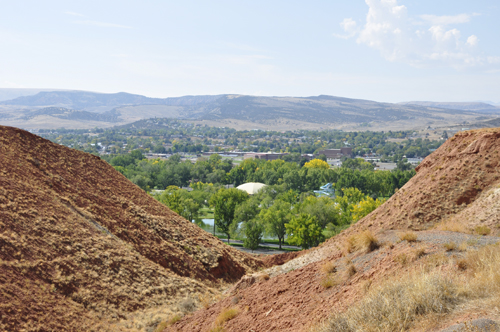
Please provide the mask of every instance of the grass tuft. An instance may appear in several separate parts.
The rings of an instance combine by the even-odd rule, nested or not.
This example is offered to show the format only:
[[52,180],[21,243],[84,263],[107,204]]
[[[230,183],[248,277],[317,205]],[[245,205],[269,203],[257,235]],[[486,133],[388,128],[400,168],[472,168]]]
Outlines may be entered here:
[[346,240],[345,247],[347,252],[349,253],[354,251],[363,250],[370,252],[380,247],[380,245],[376,237],[368,230],[364,230],[366,231],[352,235]]
[[476,234],[481,235],[489,235],[491,233],[491,229],[486,226],[478,226],[474,229]]
[[328,274],[336,272],[336,267],[334,263],[330,261],[326,262],[321,266],[321,271],[326,274]]
[[337,279],[332,275],[328,275],[326,276],[325,276],[321,279],[320,284],[323,288],[328,289],[339,284]]
[[223,310],[222,310],[220,314],[217,317],[214,323],[215,326],[223,326],[224,323],[234,318],[239,314],[239,310],[236,308],[227,308]]
[[409,231],[402,233],[398,234],[399,237],[401,241],[414,242],[418,241],[417,240],[417,235],[415,232],[411,231]]
[[176,314],[166,322],[164,321],[159,323],[154,331],[156,332],[160,332],[162,331],[169,326],[170,326],[181,320],[182,317],[178,314]]
[[347,266],[346,271],[346,278],[350,278],[351,277],[355,274],[356,274],[357,271],[354,265],[352,264],[351,264]]
[[448,242],[443,245],[447,252],[448,251],[452,251],[457,249],[457,246],[455,242]]

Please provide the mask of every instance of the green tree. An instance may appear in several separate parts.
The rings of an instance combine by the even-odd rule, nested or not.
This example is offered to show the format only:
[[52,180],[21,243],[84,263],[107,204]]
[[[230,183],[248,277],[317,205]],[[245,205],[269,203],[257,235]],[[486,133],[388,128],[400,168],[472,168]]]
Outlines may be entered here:
[[212,196],[210,200],[210,205],[214,207],[214,234],[215,232],[215,226],[223,233],[227,235],[229,245],[230,240],[231,226],[233,224],[235,216],[235,211],[238,205],[245,201],[248,197],[248,193],[235,188],[230,188],[228,189],[222,188]]
[[267,209],[261,210],[259,216],[264,224],[266,229],[269,234],[278,238],[279,242],[279,250],[286,234],[286,228],[285,224],[290,220],[291,204],[278,199],[274,201],[274,204]]
[[355,222],[359,220],[367,215],[381,205],[387,200],[383,199],[378,199],[374,200],[374,199],[368,196],[367,197],[351,207],[351,211],[353,222]]
[[244,241],[243,246],[252,250],[252,252],[256,249],[258,248],[259,244],[261,241],[263,233],[263,226],[257,222],[255,221],[248,221],[244,223],[244,229],[245,237]]
[[297,216],[293,216],[290,222],[285,224],[287,232],[289,244],[290,243],[300,246],[304,249],[307,249],[311,247],[316,246],[325,239],[322,233],[322,230],[315,217],[309,215],[305,213],[301,213]]
[[338,214],[338,210],[335,201],[327,197],[323,197],[307,196],[303,201],[300,206],[300,212],[308,214],[315,217],[317,221],[321,228],[325,228],[327,224],[332,223],[335,225],[339,225]]

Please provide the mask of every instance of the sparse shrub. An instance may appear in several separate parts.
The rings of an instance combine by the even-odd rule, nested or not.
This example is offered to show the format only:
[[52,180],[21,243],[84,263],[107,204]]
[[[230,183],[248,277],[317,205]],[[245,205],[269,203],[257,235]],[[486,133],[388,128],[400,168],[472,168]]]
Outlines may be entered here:
[[179,303],[179,309],[184,313],[186,313],[191,312],[195,310],[197,306],[195,301],[191,298],[186,298]]
[[170,326],[181,320],[182,317],[181,316],[177,314],[172,317],[166,322],[164,321],[159,323],[156,328],[155,331],[155,332],[159,332],[163,331],[166,327]]
[[462,270],[466,270],[467,268],[468,262],[467,264],[467,259],[463,258],[457,261],[457,265],[458,269]]
[[155,332],[160,332],[164,330],[165,328],[169,326],[167,322],[164,321],[159,323],[154,331]]
[[401,253],[395,257],[395,261],[399,263],[404,266],[406,266],[407,265],[409,261],[408,257],[405,253]]
[[405,241],[406,240],[408,242],[416,242],[417,240],[417,235],[415,232],[411,231],[409,231],[402,233],[398,234],[401,241]]
[[349,252],[360,250],[366,250],[368,253],[376,249],[380,246],[375,236],[368,230],[363,231],[363,232],[352,235],[348,238],[345,245],[346,247],[346,251]]
[[446,251],[452,251],[458,248],[457,247],[457,246],[455,242],[449,242],[444,244],[444,249],[445,247]]
[[413,253],[414,255],[415,260],[416,260],[424,256],[425,254],[425,249],[424,247],[420,247],[420,248],[415,249]]
[[330,261],[326,262],[321,266],[322,273],[323,271],[326,274],[328,274],[336,272],[336,267],[334,263]]
[[225,330],[223,326],[216,326],[211,329],[210,330],[209,332],[224,332]]
[[227,308],[223,310],[222,310],[220,314],[217,317],[214,323],[215,327],[219,326],[222,327],[224,323],[234,318],[238,315],[239,311],[237,308]]
[[351,264],[346,267],[346,277],[349,278],[353,276],[357,271],[354,265],[352,264]]
[[322,278],[320,282],[320,285],[326,289],[328,289],[338,284],[337,280],[334,276],[330,275],[327,275]]
[[475,229],[475,233],[479,235],[489,235],[491,233],[491,229],[486,226],[477,226]]
[[346,312],[334,314],[331,320],[317,330],[321,332],[340,331],[401,331],[410,329],[418,318],[427,314],[443,314],[451,311],[457,303],[457,288],[451,280],[436,274],[421,274],[412,276],[405,280],[392,280],[373,290],[362,300],[356,305],[348,308]]

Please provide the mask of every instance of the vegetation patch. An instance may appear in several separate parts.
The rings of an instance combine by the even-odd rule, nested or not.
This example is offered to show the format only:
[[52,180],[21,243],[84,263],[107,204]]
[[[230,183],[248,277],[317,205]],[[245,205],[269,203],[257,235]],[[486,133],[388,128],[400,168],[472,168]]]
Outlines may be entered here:
[[[481,249],[467,252],[465,258],[461,259],[456,263],[461,270],[467,269],[468,273],[458,275],[437,271],[425,272],[421,271],[406,275],[398,279],[389,280],[377,287],[371,289],[362,300],[342,313],[335,313],[329,321],[315,328],[317,332],[345,331],[349,332],[366,331],[404,331],[416,326],[417,322],[430,315],[440,315],[447,314],[455,310],[466,310],[469,303],[478,306],[497,303],[500,299],[500,245],[491,245]],[[444,260],[440,259],[441,263],[453,263],[454,258],[448,258]]]
[[380,245],[376,237],[368,229],[364,231],[350,236],[347,240],[345,245],[346,247],[346,251],[349,253],[354,251],[363,250],[370,252],[380,247]]
[[213,332],[220,331],[224,331],[223,327],[226,322],[234,318],[239,314],[239,310],[237,308],[233,307],[234,308],[227,308],[223,309],[214,322],[214,327],[209,331]]
[[491,229],[486,226],[477,226],[474,230],[476,234],[481,235],[489,235],[491,233]]
[[398,234],[399,237],[401,241],[414,242],[416,242],[418,237],[416,233],[412,231],[408,231],[403,233]]

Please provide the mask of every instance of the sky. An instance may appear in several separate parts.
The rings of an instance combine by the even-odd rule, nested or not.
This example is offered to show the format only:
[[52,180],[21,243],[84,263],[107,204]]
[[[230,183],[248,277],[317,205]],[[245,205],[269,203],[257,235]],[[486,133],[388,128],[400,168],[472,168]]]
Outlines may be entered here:
[[30,88],[83,90],[109,93],[126,92],[161,98],[187,95],[240,94],[271,96],[312,96],[322,94],[387,102],[414,101],[488,101],[500,104],[500,2],[496,0],[350,0],[296,1],[292,0],[212,1],[156,1],[66,0],[22,1],[0,0],[0,88]]

